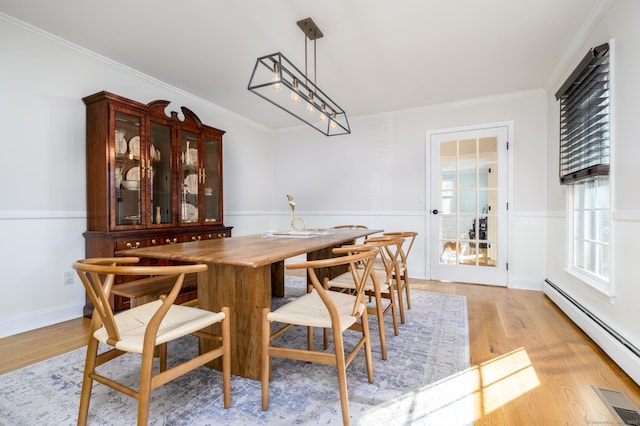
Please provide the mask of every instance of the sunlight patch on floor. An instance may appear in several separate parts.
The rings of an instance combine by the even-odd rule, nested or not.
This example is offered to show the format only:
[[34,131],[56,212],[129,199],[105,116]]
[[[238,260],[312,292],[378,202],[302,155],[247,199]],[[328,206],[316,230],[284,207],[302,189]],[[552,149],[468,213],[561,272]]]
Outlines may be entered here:
[[472,368],[475,372],[474,394],[475,408],[475,420],[505,405],[540,385],[540,382],[525,349],[520,348],[502,356],[493,359]]
[[443,425],[472,425],[475,421],[518,398],[541,384],[525,349],[521,348],[473,367],[415,391],[404,394],[393,400],[370,411],[358,420],[358,425],[368,425],[373,420],[383,418],[388,420],[387,425]]
[[377,407],[358,419],[357,425],[371,425],[374,420],[384,418],[387,425],[473,425],[473,387],[475,374],[468,369],[460,373],[449,377],[414,391],[402,395],[392,401]]

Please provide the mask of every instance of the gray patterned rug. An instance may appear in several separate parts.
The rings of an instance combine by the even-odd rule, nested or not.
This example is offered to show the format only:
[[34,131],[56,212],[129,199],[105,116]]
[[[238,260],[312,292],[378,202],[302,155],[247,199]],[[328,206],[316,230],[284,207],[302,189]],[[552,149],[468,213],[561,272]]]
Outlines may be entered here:
[[[387,338],[388,360],[381,360],[376,322],[370,320],[371,328],[375,382],[368,384],[363,352],[359,353],[347,370],[351,422],[355,425],[456,425],[473,423],[472,386],[469,379],[469,344],[466,301],[464,297],[421,291],[412,291],[412,310],[405,310],[406,323],[400,326],[399,336],[394,336],[391,321],[387,316]],[[232,376],[232,407],[226,410],[222,408],[221,377],[219,372],[202,367],[157,389],[152,395],[149,425],[242,425],[341,424],[341,414],[335,367],[274,358],[269,411],[261,411],[260,382]],[[81,348],[34,365],[0,376],[0,426],[71,425],[76,424],[83,365],[86,348]],[[136,401],[100,384],[94,384],[89,414],[89,425],[127,425],[135,423]],[[136,364],[135,355],[127,355],[102,366],[111,372],[118,372],[121,380],[133,384],[137,383],[137,372],[126,368]],[[190,353],[198,349],[194,339],[188,336],[169,345],[169,363],[181,353]],[[304,292],[304,279],[287,277],[285,300],[273,299],[275,305]],[[300,329],[298,340],[303,348],[306,341],[306,330]]]

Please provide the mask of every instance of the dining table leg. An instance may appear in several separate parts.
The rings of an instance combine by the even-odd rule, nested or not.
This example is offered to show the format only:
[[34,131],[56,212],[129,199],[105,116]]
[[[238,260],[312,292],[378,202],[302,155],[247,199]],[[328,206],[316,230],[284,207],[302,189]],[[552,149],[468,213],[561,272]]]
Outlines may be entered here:
[[272,295],[275,297],[285,297],[285,286],[284,282],[285,274],[284,261],[278,261],[271,264],[271,279]]
[[[233,265],[210,263],[207,271],[198,274],[198,304],[200,308],[219,312],[222,306],[230,307],[231,361],[231,374],[237,375],[260,381],[261,337],[261,313],[263,308],[270,308],[272,295],[271,278],[272,268],[270,264],[260,267],[249,267]],[[218,343],[200,340],[200,348],[205,349],[213,347]],[[221,364],[218,359],[208,365],[220,370]],[[219,325],[215,325],[211,332],[217,333]]]

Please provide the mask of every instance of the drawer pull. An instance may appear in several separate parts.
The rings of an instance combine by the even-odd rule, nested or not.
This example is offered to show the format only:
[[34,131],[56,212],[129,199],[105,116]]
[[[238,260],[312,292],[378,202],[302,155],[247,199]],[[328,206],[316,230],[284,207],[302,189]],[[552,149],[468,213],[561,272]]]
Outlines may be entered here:
[[201,240],[201,236],[193,236],[192,239],[192,241],[199,241]]
[[166,239],[166,243],[169,244],[176,244],[177,242],[177,238],[173,238],[172,240],[168,239]]
[[140,247],[140,242],[136,242],[135,245],[134,245],[129,242],[126,245],[128,249],[136,249]]

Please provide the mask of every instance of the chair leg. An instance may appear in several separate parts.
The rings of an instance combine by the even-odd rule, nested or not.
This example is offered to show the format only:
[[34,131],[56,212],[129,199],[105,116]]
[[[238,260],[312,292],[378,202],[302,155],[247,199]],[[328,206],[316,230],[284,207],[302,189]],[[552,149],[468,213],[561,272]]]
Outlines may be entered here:
[[[340,330],[334,330],[334,340],[336,367],[337,372],[341,405],[343,420],[343,425],[348,426],[350,423],[350,418],[348,400],[348,395],[346,373],[346,365],[342,332],[341,334]],[[366,316],[366,310],[365,308],[363,315]]]
[[146,346],[143,349],[140,374],[140,386],[138,398],[138,414],[137,425],[140,426],[147,425],[148,421],[148,417],[151,391],[151,381],[153,373],[152,368],[153,370],[154,347]]
[[94,339],[92,334],[94,330],[91,330],[91,334],[88,342],[86,358],[83,376],[83,380],[81,394],[79,411],[77,424],[80,426],[86,426],[93,381],[90,375],[93,374],[95,367],[98,348],[98,341]]
[[361,318],[363,336],[365,340],[364,346],[367,369],[368,375],[368,379],[369,383],[373,383],[374,381],[373,366],[371,350],[371,346],[369,329],[368,322],[368,315],[366,309],[365,309]]
[[395,281],[395,286],[397,293],[398,299],[397,297],[398,303],[401,323],[404,324],[405,322],[404,310],[403,301],[402,290],[401,281],[398,276],[397,274],[394,279]]
[[166,371],[167,363],[167,344],[165,343],[158,346],[159,360],[159,368],[160,372],[162,372]]
[[230,349],[230,311],[228,307],[223,307],[222,312],[226,315],[221,325],[222,343],[224,349],[223,352],[222,366],[223,372],[223,383],[224,405],[225,409],[231,407],[231,388],[230,390],[231,382],[231,376],[230,372],[231,368]]
[[392,312],[392,318],[394,330],[394,333],[397,337],[399,334],[399,330],[398,326],[397,313],[396,301],[395,294],[396,290],[394,287],[390,287],[389,290],[390,307]]
[[403,276],[407,305],[408,309],[411,309],[410,290],[410,288],[408,278],[408,272],[405,266],[405,270]]
[[[313,333],[314,335],[313,327],[307,327],[307,348],[309,351],[313,351],[314,350]],[[326,350],[326,345],[325,348]]]
[[386,340],[384,326],[384,313],[381,295],[379,289],[375,291],[375,313],[377,317],[379,330],[382,359],[386,361],[387,357]]
[[267,318],[269,311],[268,307],[262,310],[261,347],[261,384],[262,410],[265,411],[268,409],[269,399],[269,388],[270,370],[270,359],[269,350],[271,329],[271,325]]
[[323,347],[325,350],[328,349],[329,341],[329,330],[325,328],[323,328]]

